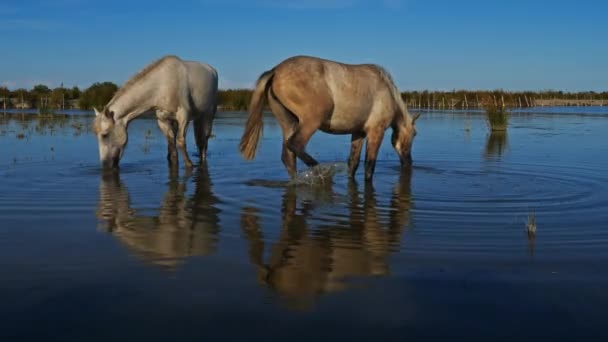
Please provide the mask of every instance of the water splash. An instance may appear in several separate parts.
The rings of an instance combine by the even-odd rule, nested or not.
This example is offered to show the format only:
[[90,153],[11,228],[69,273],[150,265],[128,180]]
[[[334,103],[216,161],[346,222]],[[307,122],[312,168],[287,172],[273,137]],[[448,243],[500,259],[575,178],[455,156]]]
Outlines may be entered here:
[[345,173],[348,169],[347,163],[341,162],[332,163],[320,164],[300,172],[287,184],[292,185],[315,185],[322,184],[327,182],[331,182],[334,175],[341,173]]

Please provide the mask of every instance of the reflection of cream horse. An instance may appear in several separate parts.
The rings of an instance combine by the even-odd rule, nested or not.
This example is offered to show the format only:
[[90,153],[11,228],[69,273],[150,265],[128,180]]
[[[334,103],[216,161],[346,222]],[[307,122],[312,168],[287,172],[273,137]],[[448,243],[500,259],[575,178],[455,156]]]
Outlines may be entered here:
[[199,166],[195,175],[195,193],[189,198],[185,196],[186,184],[172,176],[169,187],[160,206],[158,216],[149,216],[139,215],[136,210],[131,207],[128,190],[122,183],[117,172],[102,177],[100,184],[100,195],[98,213],[98,217],[104,221],[106,229],[137,256],[153,264],[173,268],[185,257],[200,255],[208,255],[214,252],[219,228],[219,210],[214,206],[219,202],[212,192],[209,174],[204,163]]
[[346,286],[345,279],[351,277],[386,275],[389,271],[388,258],[391,252],[398,248],[404,227],[409,224],[409,212],[411,205],[410,190],[411,170],[404,170],[401,175],[391,198],[388,222],[382,223],[377,210],[375,194],[371,183],[366,184],[364,191],[361,195],[353,182],[349,188],[349,204],[350,216],[347,229],[342,223],[339,228],[328,224],[311,228],[307,222],[312,203],[303,203],[301,213],[296,213],[297,198],[295,189],[291,187],[287,189],[283,198],[281,235],[273,246],[268,263],[263,262],[264,242],[258,216],[254,208],[244,208],[242,216],[242,226],[250,245],[250,258],[257,270],[259,281],[290,299],[305,301],[321,293],[343,290]]

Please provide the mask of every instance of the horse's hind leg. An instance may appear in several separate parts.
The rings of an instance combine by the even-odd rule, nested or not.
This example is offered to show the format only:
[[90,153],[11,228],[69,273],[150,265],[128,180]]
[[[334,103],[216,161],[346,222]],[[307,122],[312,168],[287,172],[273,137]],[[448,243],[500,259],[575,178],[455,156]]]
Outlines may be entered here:
[[207,149],[209,136],[210,134],[210,130],[207,126],[203,117],[199,117],[193,120],[196,143],[199,151],[200,162],[204,162],[206,159]]
[[189,122],[189,117],[186,111],[180,108],[176,114],[176,120],[178,124],[178,130],[176,138],[176,142],[177,146],[181,152],[184,162],[184,163],[187,168],[191,168],[193,164],[189,157],[187,153],[186,142],[186,137],[187,129]]
[[178,160],[176,146],[175,141],[176,129],[175,125],[173,125],[171,121],[158,119],[157,122],[160,129],[165,136],[167,140],[168,147],[167,160],[172,164],[177,164]]
[[293,104],[297,111],[290,108],[290,112],[294,114],[295,119],[297,123],[293,127],[293,134],[287,139],[286,144],[287,148],[291,151],[303,162],[309,167],[313,167],[319,164],[314,158],[305,151],[306,146],[311,137],[319,128],[324,120],[333,109],[333,105],[329,102],[325,103],[321,101],[312,101],[301,105]]
[[[213,120],[214,120],[217,108],[215,107],[208,112],[201,113],[203,114],[194,121],[196,127],[198,127],[199,131],[196,139],[200,157],[200,161],[206,161],[206,158],[208,146],[208,141],[211,135],[212,129]],[[195,129],[195,134],[197,134],[196,131]]]
[[312,121],[306,123],[300,122],[297,126],[294,132],[287,140],[286,146],[301,160],[309,167],[315,166],[319,164],[316,160],[305,151],[305,147],[312,136],[316,131],[319,128],[320,124],[316,124]]
[[272,94],[269,94],[268,99],[268,103],[270,108],[282,129],[283,136],[282,151],[281,159],[288,173],[291,178],[295,177],[297,171],[296,160],[296,155],[287,146],[288,138],[293,134],[294,128],[297,123],[297,121],[293,114],[278,101],[274,98]]

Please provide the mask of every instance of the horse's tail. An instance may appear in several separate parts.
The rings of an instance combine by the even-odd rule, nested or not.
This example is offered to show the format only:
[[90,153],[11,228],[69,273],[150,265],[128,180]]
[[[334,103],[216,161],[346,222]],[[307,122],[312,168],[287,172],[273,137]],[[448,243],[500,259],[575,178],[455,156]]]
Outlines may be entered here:
[[274,69],[262,73],[257,82],[256,87],[253,93],[249,107],[249,114],[239,147],[242,155],[246,160],[250,160],[254,158],[263,128],[263,121],[262,121],[264,101],[274,75]]

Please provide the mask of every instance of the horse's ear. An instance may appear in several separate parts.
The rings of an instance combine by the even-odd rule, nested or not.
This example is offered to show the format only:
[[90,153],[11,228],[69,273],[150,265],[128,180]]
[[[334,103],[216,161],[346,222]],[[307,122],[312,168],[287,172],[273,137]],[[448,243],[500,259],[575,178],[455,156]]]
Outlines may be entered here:
[[114,112],[106,108],[104,111],[105,116],[109,119],[112,120],[114,120]]
[[412,123],[414,124],[416,120],[420,117],[421,113],[417,113],[413,116]]
[[99,116],[101,114],[96,107],[93,107],[94,111],[96,116]]

